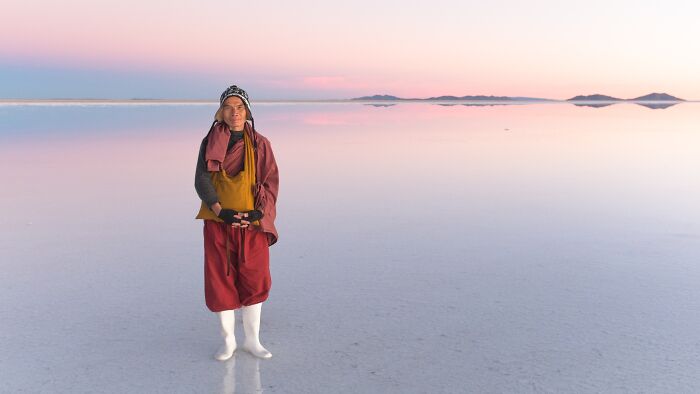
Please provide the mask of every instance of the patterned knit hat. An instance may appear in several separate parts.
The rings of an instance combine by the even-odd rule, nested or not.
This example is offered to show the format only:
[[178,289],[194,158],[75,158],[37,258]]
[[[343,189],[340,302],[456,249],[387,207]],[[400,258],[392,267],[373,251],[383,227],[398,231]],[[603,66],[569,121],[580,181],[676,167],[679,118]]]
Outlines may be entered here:
[[[251,122],[254,136],[256,134],[255,127],[255,123],[250,106],[248,95],[244,90],[235,85],[231,85],[221,94],[220,99],[220,105],[215,115],[215,120],[212,128],[216,122],[223,122],[223,116],[222,112],[223,108],[223,104],[226,99],[233,96],[239,97],[243,102],[246,107],[247,116],[247,120]],[[257,149],[257,140],[254,139],[254,145]]]
[[239,97],[243,102],[245,104],[249,119],[252,115],[248,95],[244,90],[235,85],[231,85],[221,94],[220,99],[220,106],[223,106],[224,101],[228,98],[234,96]]

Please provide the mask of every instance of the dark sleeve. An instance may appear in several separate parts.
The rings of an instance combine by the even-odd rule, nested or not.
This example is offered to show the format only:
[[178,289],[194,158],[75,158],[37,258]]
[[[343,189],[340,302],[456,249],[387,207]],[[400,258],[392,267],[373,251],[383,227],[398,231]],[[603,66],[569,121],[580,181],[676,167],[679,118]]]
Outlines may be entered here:
[[205,153],[207,140],[206,138],[202,141],[199,152],[195,175],[195,189],[200,199],[210,208],[215,203],[219,201],[211,179],[211,174],[207,169],[207,165],[205,159]]

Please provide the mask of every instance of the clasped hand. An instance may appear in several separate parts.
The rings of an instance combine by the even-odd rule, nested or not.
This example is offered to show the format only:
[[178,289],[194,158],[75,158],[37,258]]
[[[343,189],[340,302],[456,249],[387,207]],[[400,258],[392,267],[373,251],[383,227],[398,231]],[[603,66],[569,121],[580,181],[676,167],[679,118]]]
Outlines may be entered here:
[[253,210],[245,212],[240,212],[235,210],[222,208],[219,202],[217,202],[211,206],[212,211],[227,224],[236,227],[246,228],[254,221],[262,219],[264,213],[260,210]]
[[218,215],[224,222],[233,226],[234,227],[238,227],[245,228],[249,226],[251,222],[262,219],[264,213],[260,210],[253,210],[245,212],[239,212],[234,210],[228,209],[221,209]]
[[244,219],[248,217],[248,213],[242,212],[238,212],[234,210],[228,209],[222,209],[219,214],[218,217],[222,219],[226,224],[230,224],[234,227],[238,227],[245,228],[249,226],[250,222]]

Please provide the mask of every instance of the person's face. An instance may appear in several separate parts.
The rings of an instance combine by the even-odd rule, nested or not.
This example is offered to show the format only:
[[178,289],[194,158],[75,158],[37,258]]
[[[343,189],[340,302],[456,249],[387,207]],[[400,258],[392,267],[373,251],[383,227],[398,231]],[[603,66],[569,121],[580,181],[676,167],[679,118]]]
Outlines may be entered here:
[[247,113],[245,105],[242,100],[242,99],[236,96],[232,96],[227,98],[223,103],[222,108],[222,113],[223,121],[228,125],[231,130],[240,131],[244,129],[244,125],[247,117]]

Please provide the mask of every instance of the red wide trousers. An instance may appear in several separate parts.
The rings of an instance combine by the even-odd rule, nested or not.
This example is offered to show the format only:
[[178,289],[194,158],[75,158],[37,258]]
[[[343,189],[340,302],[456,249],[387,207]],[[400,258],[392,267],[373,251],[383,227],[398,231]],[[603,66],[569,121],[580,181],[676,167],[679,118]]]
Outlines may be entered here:
[[264,232],[249,228],[245,229],[233,228],[229,225],[211,220],[204,220],[204,250],[205,262],[204,266],[205,298],[207,307],[213,312],[236,309],[265,301],[268,297],[271,284],[269,265],[269,249],[267,236]]

